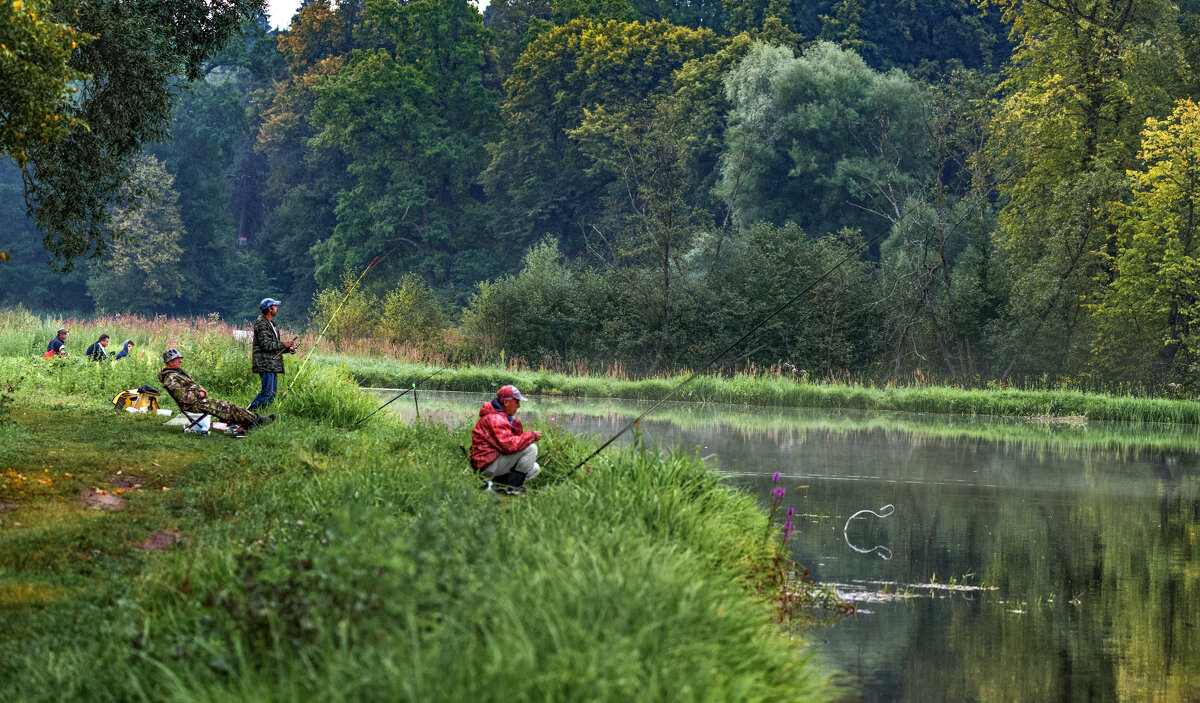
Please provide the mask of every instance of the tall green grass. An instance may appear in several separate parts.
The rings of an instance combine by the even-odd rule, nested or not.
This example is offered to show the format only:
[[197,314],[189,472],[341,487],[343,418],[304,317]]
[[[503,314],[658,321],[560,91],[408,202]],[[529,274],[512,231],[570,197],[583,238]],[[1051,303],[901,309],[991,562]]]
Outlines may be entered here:
[[[203,319],[184,320],[116,318],[72,324],[71,356],[41,360],[41,352],[62,322],[55,320],[43,320],[16,309],[0,313],[0,378],[22,379],[25,392],[45,394],[50,397],[77,395],[111,400],[123,390],[149,385],[161,389],[157,375],[162,366],[161,352],[172,346],[184,354],[184,370],[215,396],[246,406],[260,389],[259,377],[250,371],[250,343],[233,337],[229,326]],[[346,426],[368,414],[375,407],[374,399],[352,387],[346,367],[327,363],[303,364],[302,360],[288,358],[288,372],[279,378],[282,392],[271,410]],[[122,345],[115,331],[123,331],[136,341],[133,353],[121,360],[92,361],[81,353],[103,330],[112,330],[111,355]],[[166,396],[160,398],[160,407],[175,410],[173,403]],[[304,373],[296,376],[303,365]]]
[[[1012,417],[1079,416],[1090,420],[1200,424],[1200,402],[1128,395],[1109,395],[1067,390],[972,390],[941,386],[887,387],[809,382],[780,376],[739,374],[732,376],[701,375],[670,398],[677,401],[866,410],[882,410],[965,415],[988,415]],[[501,384],[514,383],[523,391],[535,394],[655,400],[665,397],[687,376],[678,376],[630,381],[599,377],[581,377],[543,372],[513,371],[497,367],[450,368],[421,383],[424,389],[494,392]],[[361,385],[405,388],[437,371],[434,367],[371,359],[343,358],[343,362]]]
[[[819,700],[829,696],[828,681],[767,622],[768,605],[745,578],[767,565],[771,547],[760,542],[765,518],[750,498],[728,490],[694,458],[678,456],[661,461],[649,453],[624,452],[578,481],[521,502],[499,502],[454,472],[408,461],[421,446],[445,446],[446,431],[428,424],[393,431],[416,435],[396,466],[354,465],[305,483],[288,482],[266,491],[235,481],[232,490],[241,501],[272,504],[275,515],[192,549],[147,586],[152,594],[137,646],[156,667],[136,667],[140,686],[160,685],[165,673],[172,699],[197,700],[269,697],[412,700]],[[243,543],[242,533],[273,535],[268,543]],[[192,597],[178,597],[178,583],[188,578]],[[215,607],[197,609],[196,599]]]

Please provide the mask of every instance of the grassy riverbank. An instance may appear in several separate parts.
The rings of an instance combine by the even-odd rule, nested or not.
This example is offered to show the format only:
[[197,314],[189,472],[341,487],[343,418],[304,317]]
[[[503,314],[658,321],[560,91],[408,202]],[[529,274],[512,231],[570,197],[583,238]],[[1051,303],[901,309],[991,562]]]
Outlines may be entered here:
[[[1200,401],[1181,398],[1148,397],[1137,393],[1093,393],[1067,389],[968,389],[937,385],[877,386],[854,383],[842,383],[769,373],[740,373],[729,376],[702,375],[671,397],[677,401],[811,408],[896,411],[961,415],[1200,425]],[[471,366],[441,370],[439,366],[378,357],[317,354],[309,359],[290,357],[284,384],[288,385],[308,360],[309,366],[336,367],[361,386],[405,388],[418,381],[424,389],[491,392],[502,383],[515,383],[525,392],[537,395],[655,400],[665,397],[687,375],[631,380],[621,375],[581,375],[490,366]],[[190,339],[200,362],[216,365],[231,363],[230,373],[219,377],[217,391],[253,397],[258,382],[238,353],[216,354],[216,350],[233,350],[248,358],[250,345],[246,340],[234,341],[232,327],[218,320],[120,317],[67,322],[73,333],[69,346],[77,355],[103,331],[113,335],[113,352],[126,336],[136,341],[135,355],[150,360],[165,345],[173,345],[179,339]],[[0,365],[5,357],[15,360],[18,373],[28,359],[40,355],[60,323],[21,311],[0,311]],[[304,335],[299,348],[309,350],[318,339]]]
[[[405,427],[383,417],[351,432],[346,426],[373,406],[339,368],[315,364],[278,407],[283,419],[241,440],[184,435],[157,417],[116,412],[108,402],[120,389],[156,382],[152,356],[95,364],[78,358],[38,361],[0,332],[0,602],[0,700],[826,700],[834,693],[780,620],[779,539],[753,497],[730,490],[694,457],[611,449],[590,469],[525,499],[500,499],[479,491],[458,450],[468,437],[470,417],[457,429],[427,422]],[[143,351],[170,342],[184,350],[190,371],[216,394],[244,403],[254,392],[240,347],[213,331],[172,329],[172,339],[147,339]],[[546,485],[565,473],[591,445],[553,431],[543,441]],[[89,502],[123,509],[93,509]]]
[[[1047,417],[1015,418],[894,412],[838,411],[770,406],[730,406],[722,404],[675,403],[669,401],[658,406],[644,419],[648,422],[661,422],[686,431],[735,431],[748,439],[765,437],[778,442],[803,441],[808,437],[827,437],[832,433],[849,438],[873,435],[920,436],[923,443],[940,442],[948,446],[965,443],[997,444],[1007,450],[1036,451],[1051,449],[1064,456],[1101,450],[1132,456],[1148,451],[1187,452],[1200,445],[1200,425],[1156,423],[1089,422],[1078,418]],[[638,417],[652,401],[541,396],[521,410],[551,423],[564,422],[570,417],[600,417],[625,423]],[[462,411],[462,401],[450,395],[421,393],[418,405],[424,417]],[[390,408],[413,407],[411,393]],[[380,403],[395,396],[391,391],[377,394]]]
[[[1126,395],[1109,395],[1067,390],[971,390],[942,386],[879,387],[853,384],[813,382],[775,375],[738,374],[731,377],[702,375],[674,395],[671,400],[754,405],[871,410],[1014,417],[1077,417],[1089,420],[1200,424],[1200,402]],[[419,381],[425,389],[490,392],[501,382],[515,382],[525,394],[653,400],[663,398],[687,376],[633,380],[579,376],[533,371],[510,371],[497,367],[449,368],[428,379],[439,368],[382,359],[343,357],[321,357],[327,362],[343,365],[362,386],[405,388]]]

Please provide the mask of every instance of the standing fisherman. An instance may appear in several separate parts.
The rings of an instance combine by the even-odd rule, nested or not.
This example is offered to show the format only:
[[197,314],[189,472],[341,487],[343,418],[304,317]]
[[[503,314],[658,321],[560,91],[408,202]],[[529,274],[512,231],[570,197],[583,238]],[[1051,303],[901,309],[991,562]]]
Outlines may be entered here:
[[252,364],[252,372],[260,375],[261,389],[248,408],[251,411],[271,404],[274,400],[277,392],[278,374],[284,373],[283,353],[295,353],[295,339],[287,342],[282,341],[273,321],[281,301],[266,297],[260,303],[261,316],[254,322]]

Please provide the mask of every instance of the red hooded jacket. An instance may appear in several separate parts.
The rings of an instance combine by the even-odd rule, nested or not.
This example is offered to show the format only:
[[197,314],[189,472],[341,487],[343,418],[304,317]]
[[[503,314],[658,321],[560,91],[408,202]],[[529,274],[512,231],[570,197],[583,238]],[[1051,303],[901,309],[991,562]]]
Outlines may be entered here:
[[525,432],[519,419],[513,418],[510,423],[509,417],[501,410],[497,410],[492,400],[484,403],[479,412],[479,418],[473,430],[470,457],[472,465],[477,469],[484,469],[502,454],[512,454],[523,450],[540,438],[540,433],[535,431]]

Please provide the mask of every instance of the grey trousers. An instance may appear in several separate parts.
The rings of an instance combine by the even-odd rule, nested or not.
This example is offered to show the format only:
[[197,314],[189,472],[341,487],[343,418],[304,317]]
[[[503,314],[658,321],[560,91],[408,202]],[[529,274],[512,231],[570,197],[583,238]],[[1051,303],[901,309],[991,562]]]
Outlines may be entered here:
[[506,474],[515,469],[526,474],[526,480],[532,479],[540,473],[540,468],[536,461],[538,450],[536,444],[531,444],[524,450],[511,454],[502,454],[483,470],[484,475],[489,479]]

